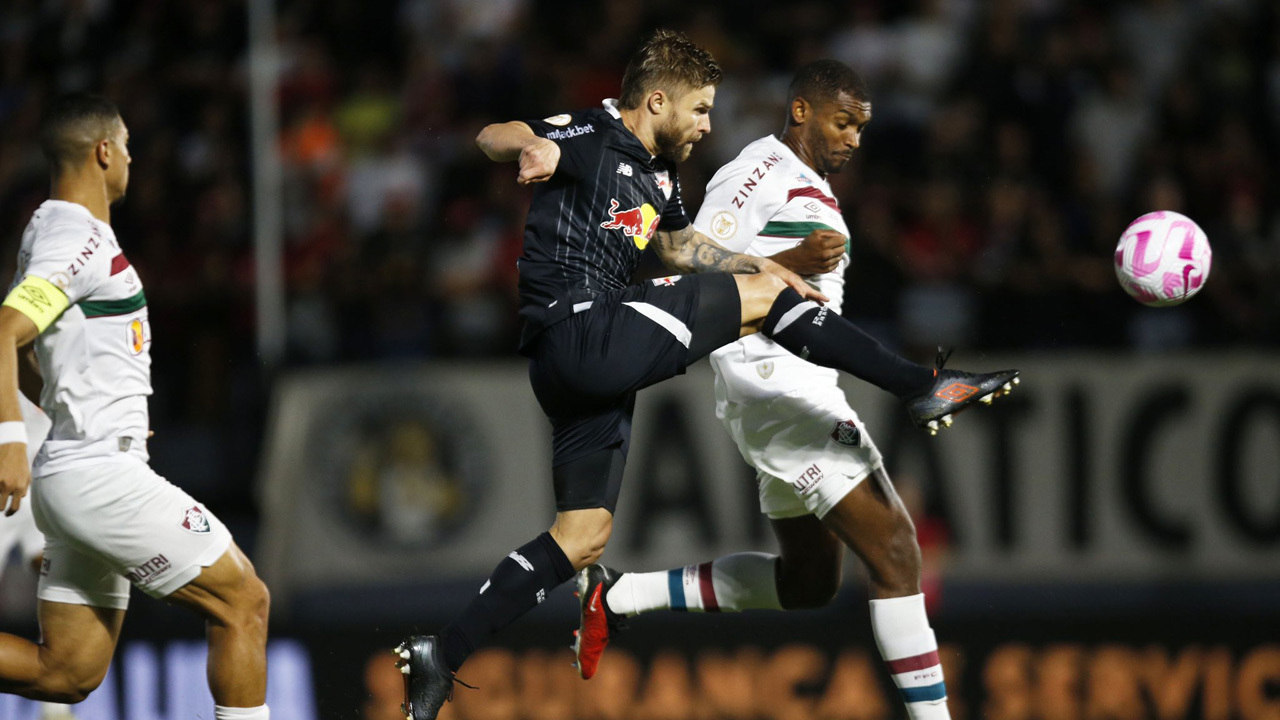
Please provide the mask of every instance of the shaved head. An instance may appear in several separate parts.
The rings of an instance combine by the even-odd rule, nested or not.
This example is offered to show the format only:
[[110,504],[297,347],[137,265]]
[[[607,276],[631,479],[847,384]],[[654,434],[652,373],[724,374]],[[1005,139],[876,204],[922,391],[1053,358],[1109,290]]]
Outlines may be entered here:
[[111,101],[96,95],[78,93],[61,97],[55,100],[44,118],[41,129],[41,146],[54,174],[85,161],[99,142],[113,138],[122,125],[118,108]]

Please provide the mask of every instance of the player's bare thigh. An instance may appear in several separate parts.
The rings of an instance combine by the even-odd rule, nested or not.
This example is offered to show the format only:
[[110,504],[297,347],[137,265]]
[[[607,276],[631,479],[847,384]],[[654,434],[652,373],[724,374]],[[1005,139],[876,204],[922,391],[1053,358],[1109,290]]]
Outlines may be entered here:
[[740,336],[746,336],[759,331],[767,314],[780,293],[787,287],[785,282],[777,276],[767,273],[739,274],[733,276],[738,287],[741,309],[741,327]]
[[[51,697],[67,702],[77,702],[102,683],[117,646],[126,610],[41,600],[37,610],[41,632],[41,644],[32,648],[38,655],[39,676],[27,679],[33,687],[39,687]],[[6,678],[11,681],[19,678]]]
[[209,617],[226,622],[243,621],[247,619],[259,619],[265,624],[269,601],[267,588],[257,575],[252,563],[238,546],[233,541],[227,551],[214,563],[204,568],[196,578],[168,596],[167,601],[194,609]]

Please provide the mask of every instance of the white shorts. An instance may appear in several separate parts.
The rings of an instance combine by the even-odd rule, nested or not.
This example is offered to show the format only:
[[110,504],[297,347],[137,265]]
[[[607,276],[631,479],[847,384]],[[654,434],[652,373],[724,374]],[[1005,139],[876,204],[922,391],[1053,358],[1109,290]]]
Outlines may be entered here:
[[217,561],[230,547],[231,535],[221,521],[188,494],[159,476],[142,460],[122,453],[95,466],[69,469],[33,479],[31,497],[36,522],[47,538],[37,597],[42,600],[120,609],[127,608],[130,582],[153,597],[166,597],[197,577],[203,568]]
[[883,465],[883,458],[862,423],[838,389],[834,387],[805,395],[783,396],[741,404],[728,404],[722,418],[745,460],[757,470],[761,510],[772,520],[813,514],[821,518],[865,478]]
[[20,548],[22,563],[29,564],[42,552],[45,541],[37,527],[31,509],[31,500],[28,496],[22,500],[19,510],[12,516],[6,517],[0,512],[0,577],[4,574],[6,561],[15,546]]

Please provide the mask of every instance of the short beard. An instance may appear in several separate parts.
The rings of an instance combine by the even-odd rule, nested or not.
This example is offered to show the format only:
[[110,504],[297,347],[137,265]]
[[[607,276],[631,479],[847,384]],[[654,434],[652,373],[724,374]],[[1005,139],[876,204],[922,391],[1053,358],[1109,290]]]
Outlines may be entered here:
[[827,166],[822,173],[825,175],[832,175],[840,173],[843,168],[848,164],[848,161],[842,162],[836,162]]
[[692,144],[687,142],[681,142],[680,138],[676,136],[671,127],[675,125],[674,119],[655,129],[655,142],[660,156],[677,163],[687,160],[691,154]]
[[692,143],[687,143],[663,153],[662,156],[675,163],[680,163],[685,161],[691,156],[692,148]]

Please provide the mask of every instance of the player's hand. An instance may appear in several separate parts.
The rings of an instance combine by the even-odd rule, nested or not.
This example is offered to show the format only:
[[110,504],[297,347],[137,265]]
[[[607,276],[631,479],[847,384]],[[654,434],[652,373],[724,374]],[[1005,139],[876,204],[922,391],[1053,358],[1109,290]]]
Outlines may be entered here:
[[829,298],[805,282],[800,276],[777,263],[766,258],[759,258],[759,265],[760,271],[772,274],[780,278],[804,298],[820,303],[829,302]]
[[25,443],[6,443],[0,445],[0,507],[6,516],[11,516],[17,512],[23,499],[27,494],[31,481]]
[[835,271],[845,255],[846,245],[846,237],[837,231],[829,228],[821,228],[813,231],[794,247],[772,256],[772,260],[801,275],[816,275]]
[[526,185],[549,180],[555,172],[561,153],[559,145],[552,141],[545,138],[539,138],[524,146],[520,153],[518,161],[519,167],[517,182],[522,185]]

